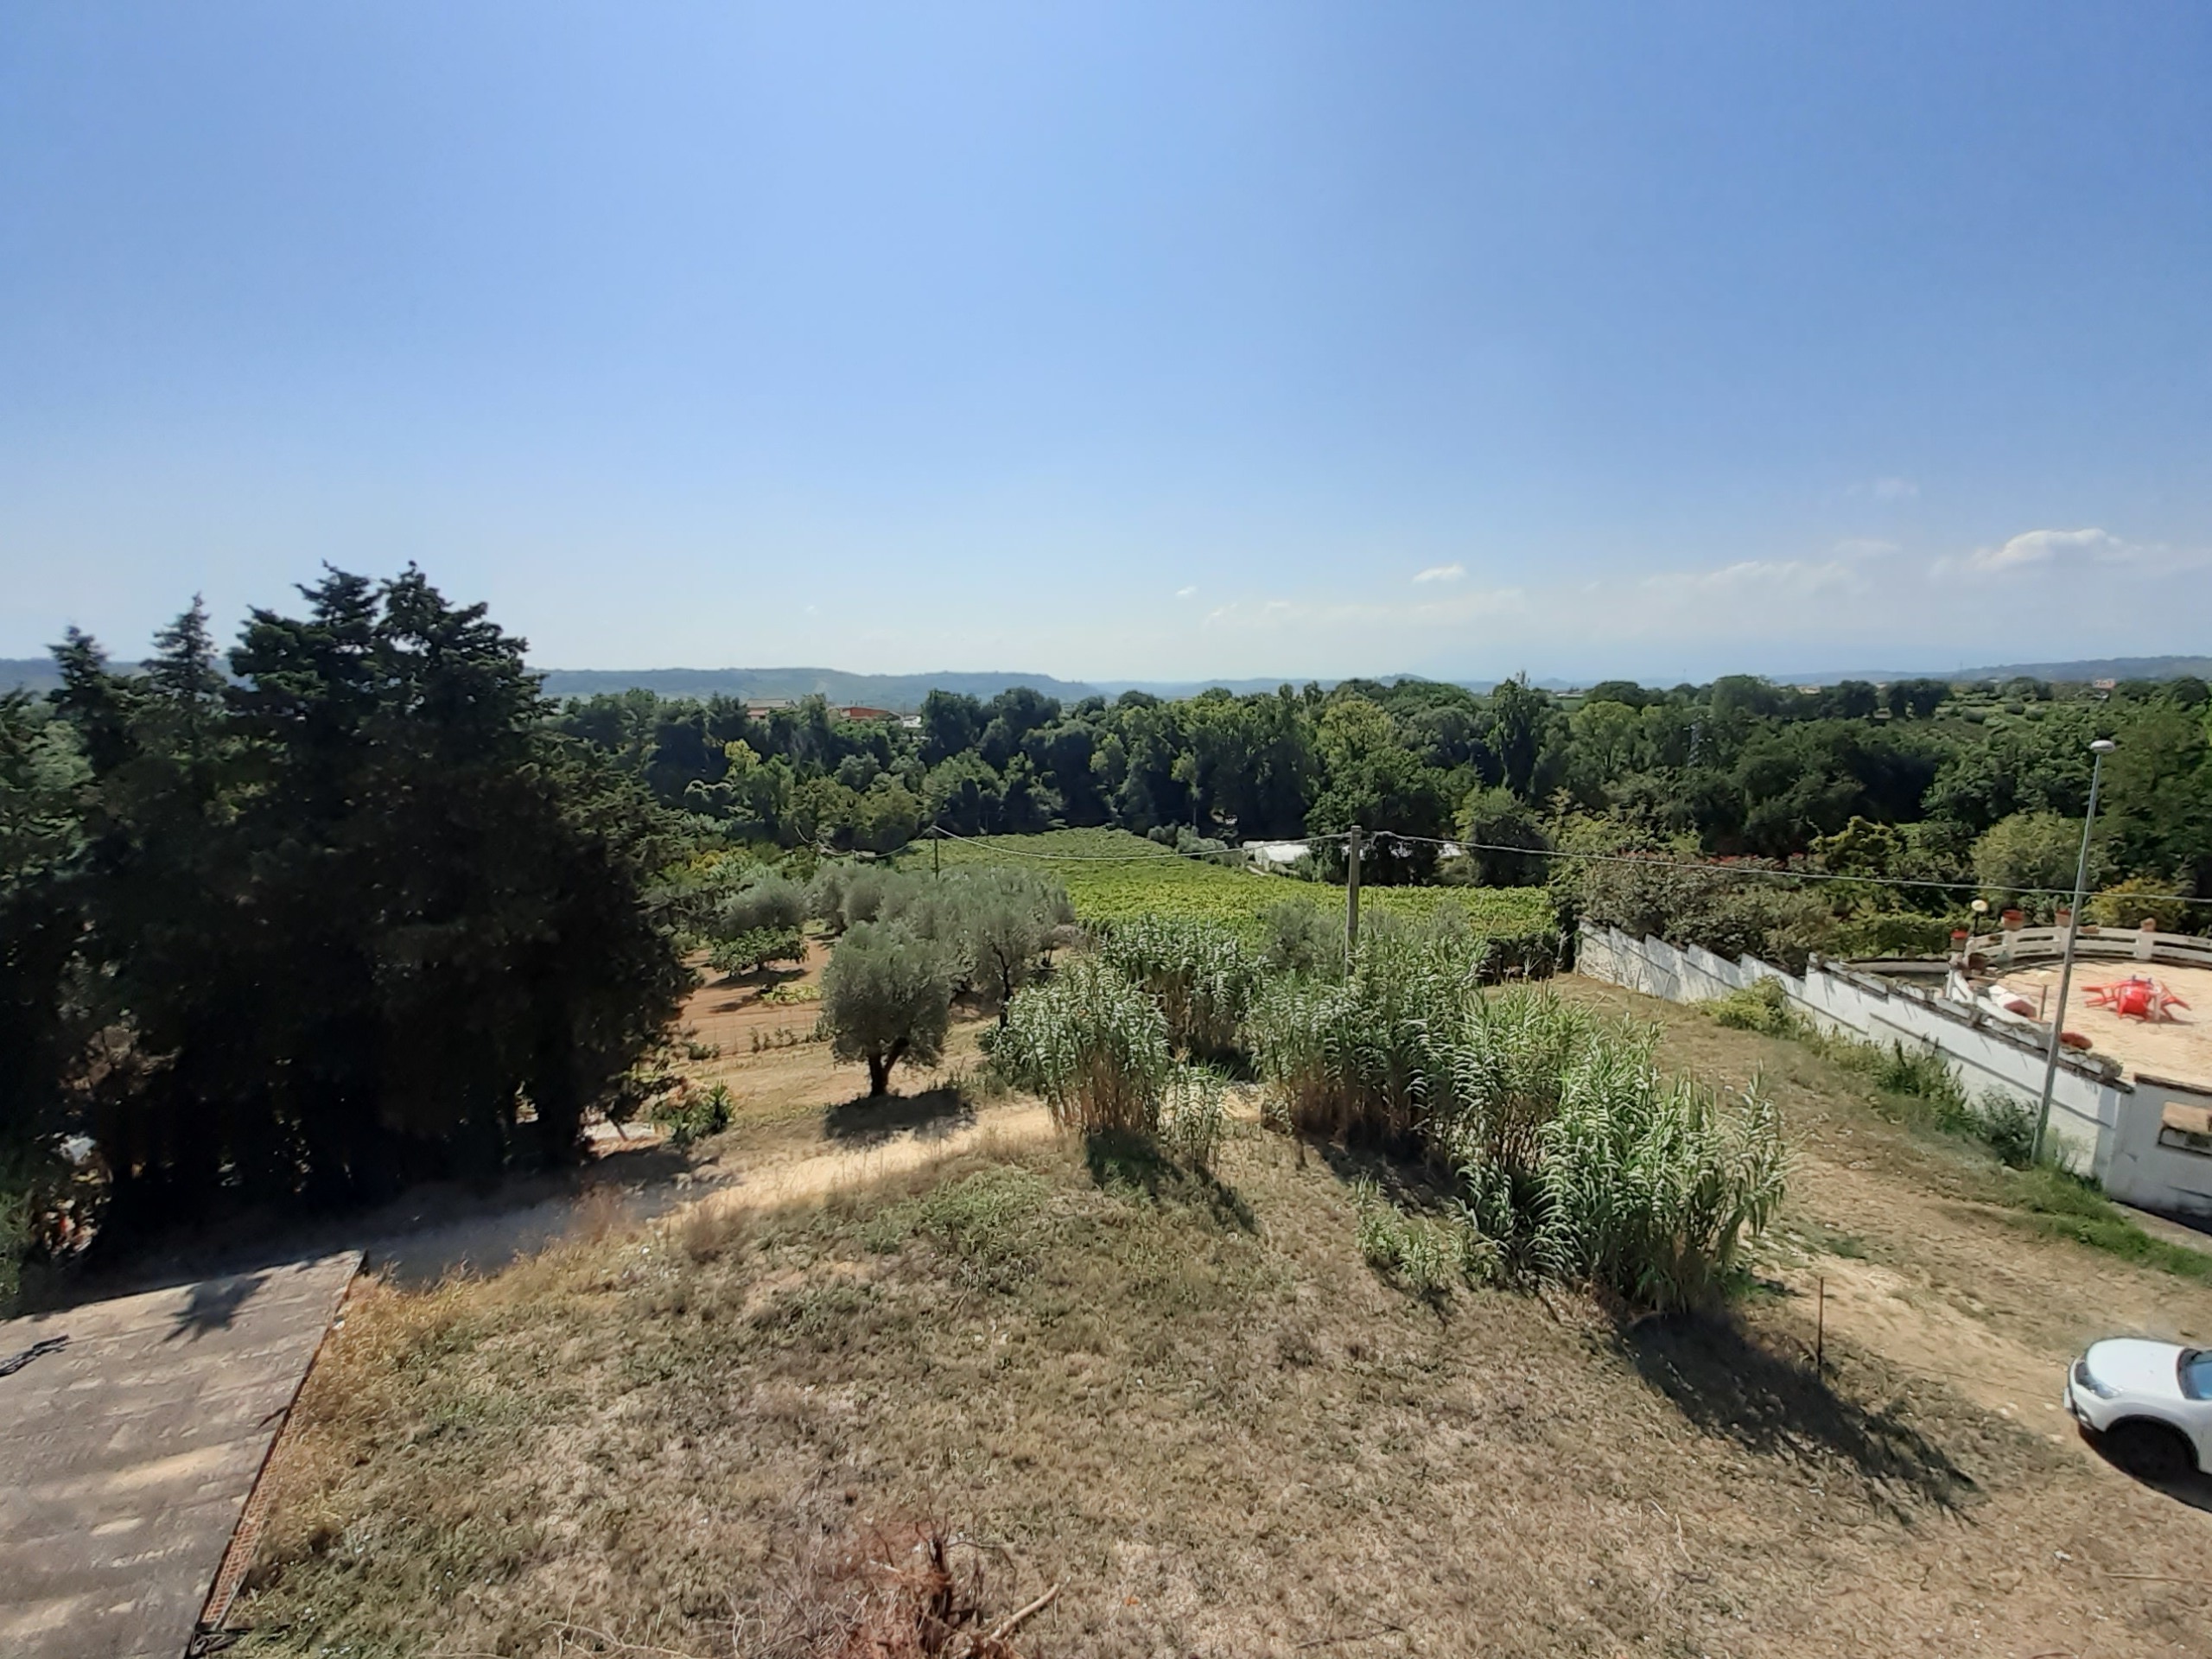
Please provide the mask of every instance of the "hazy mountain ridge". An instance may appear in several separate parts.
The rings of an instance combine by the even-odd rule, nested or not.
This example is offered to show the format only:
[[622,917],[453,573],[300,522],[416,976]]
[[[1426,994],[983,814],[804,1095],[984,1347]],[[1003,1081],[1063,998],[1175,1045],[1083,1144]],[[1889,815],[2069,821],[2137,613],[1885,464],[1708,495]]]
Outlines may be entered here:
[[[817,667],[695,669],[677,667],[647,671],[541,669],[547,695],[565,699],[642,689],[669,697],[725,696],[750,700],[793,699],[819,693],[835,704],[911,710],[933,689],[987,699],[1013,687],[1027,687],[1065,702],[1136,690],[1168,699],[1184,698],[1216,687],[1240,695],[1270,692],[1285,683],[1301,688],[1311,677],[1275,677],[1171,681],[1069,681],[1042,674],[950,671],[902,675],[874,674]],[[2029,677],[2049,681],[2165,680],[2189,674],[2212,679],[2212,656],[2164,656],[1996,665],[1951,671],[1856,670],[1768,677],[1782,684],[1825,685],[1852,679],[1881,682],[1922,677],[1961,682]],[[59,686],[58,672],[51,658],[0,658],[0,690],[47,691]],[[1386,683],[1431,677],[1395,674],[1357,677]],[[1572,689],[1575,683],[1551,677],[1534,683],[1552,691]],[[1453,681],[1478,692],[1489,690],[1495,679]],[[1334,677],[1318,680],[1325,690],[1342,682]],[[130,672],[137,664],[115,663],[113,668]]]
[[1858,670],[1827,671],[1800,676],[1774,676],[1777,683],[1827,686],[1847,680],[1890,681],[1926,677],[1957,683],[2026,677],[2047,681],[2088,682],[2099,679],[2162,681],[2186,676],[2212,677],[2212,656],[2158,656],[1993,665],[1948,671]]

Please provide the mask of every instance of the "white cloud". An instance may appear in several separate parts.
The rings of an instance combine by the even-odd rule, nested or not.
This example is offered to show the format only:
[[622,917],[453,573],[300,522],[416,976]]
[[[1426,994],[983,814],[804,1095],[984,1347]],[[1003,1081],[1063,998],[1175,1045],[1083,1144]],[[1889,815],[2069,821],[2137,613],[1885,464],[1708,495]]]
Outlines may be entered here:
[[1176,596],[1179,599],[1187,599],[1195,596],[1199,590],[1194,584],[1179,588],[1176,593]]
[[1919,486],[1913,480],[1901,477],[1882,477],[1873,480],[1869,492],[1877,500],[1891,501],[1916,499],[1920,493]]
[[1815,561],[1793,560],[1747,560],[1703,570],[1664,572],[1643,579],[1641,587],[1656,592],[1700,590],[1707,592],[1778,590],[1807,593],[1829,588],[1858,587],[1859,575],[1841,560]]
[[2015,536],[1999,546],[1979,548],[1961,560],[1940,559],[1936,568],[1939,575],[1955,569],[1982,575],[1995,575],[2053,564],[2060,560],[2084,556],[2101,562],[2118,562],[2132,556],[2128,544],[2098,527],[2075,530],[2037,530]]
[[1446,564],[1428,567],[1417,573],[1412,579],[1415,583],[1456,582],[1465,578],[1466,572],[1464,564],[1455,562]]

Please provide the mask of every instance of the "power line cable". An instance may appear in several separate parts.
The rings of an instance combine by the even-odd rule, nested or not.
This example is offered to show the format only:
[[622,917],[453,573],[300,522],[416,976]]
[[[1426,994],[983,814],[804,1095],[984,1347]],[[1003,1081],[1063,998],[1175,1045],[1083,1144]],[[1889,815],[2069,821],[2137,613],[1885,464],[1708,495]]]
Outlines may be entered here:
[[[932,825],[930,835],[983,848],[988,851],[1043,861],[1116,863],[1119,864],[1158,863],[1164,860],[1216,861],[1236,857],[1243,849],[1237,847],[1184,850],[1162,847],[1158,852],[1141,854],[1091,854],[1039,852],[1001,845],[1005,838],[967,836]],[[1343,834],[1327,836],[1281,838],[1266,844],[1313,846],[1348,838]]]

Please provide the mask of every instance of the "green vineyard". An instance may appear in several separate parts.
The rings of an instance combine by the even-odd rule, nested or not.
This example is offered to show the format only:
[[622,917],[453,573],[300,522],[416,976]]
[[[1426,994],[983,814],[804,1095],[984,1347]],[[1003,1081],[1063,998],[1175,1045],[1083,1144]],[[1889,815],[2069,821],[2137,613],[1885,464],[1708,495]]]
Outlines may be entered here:
[[[918,842],[899,857],[900,868],[930,869],[933,855],[947,868],[982,863],[1016,865],[1049,873],[1063,881],[1082,922],[1110,924],[1146,915],[1217,921],[1255,931],[1269,907],[1287,901],[1341,908],[1343,888],[1179,855],[1124,830],[1100,828],[942,842],[935,848]],[[1445,905],[1459,907],[1475,931],[1503,940],[1550,933],[1557,924],[1547,893],[1537,888],[1415,887],[1370,886],[1362,888],[1363,910],[1421,918]]]

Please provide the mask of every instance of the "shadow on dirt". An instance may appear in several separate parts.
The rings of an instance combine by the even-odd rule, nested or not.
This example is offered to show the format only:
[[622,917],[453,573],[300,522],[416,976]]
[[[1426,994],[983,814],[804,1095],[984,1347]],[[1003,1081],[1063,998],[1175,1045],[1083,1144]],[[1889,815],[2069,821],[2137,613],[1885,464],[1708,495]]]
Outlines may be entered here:
[[2099,1437],[2085,1432],[2081,1436],[2101,1460],[2122,1476],[2187,1506],[2212,1514],[2212,1474],[2192,1472],[2165,1474],[2151,1472],[2130,1466],[2129,1463],[2116,1454],[2111,1446]]
[[1727,1320],[1680,1316],[1642,1321],[1620,1332],[1621,1348],[1641,1374],[1701,1431],[1732,1440],[1749,1452],[1812,1464],[1841,1462],[1876,1489],[1901,1516],[1916,1503],[1956,1510],[1980,1497],[1980,1488],[1941,1448],[1889,1410],[1872,1411],[1838,1394],[1802,1360],[1770,1351]]
[[911,1096],[862,1096],[828,1109],[823,1118],[824,1137],[847,1145],[877,1145],[905,1132],[925,1137],[946,1135],[971,1127],[976,1120],[974,1106],[958,1089],[942,1087]]
[[779,967],[768,966],[735,973],[721,973],[708,969],[708,990],[729,994],[727,999],[713,1005],[712,1012],[730,1012],[760,1006],[763,995],[781,987],[805,980],[807,970],[804,966]]

